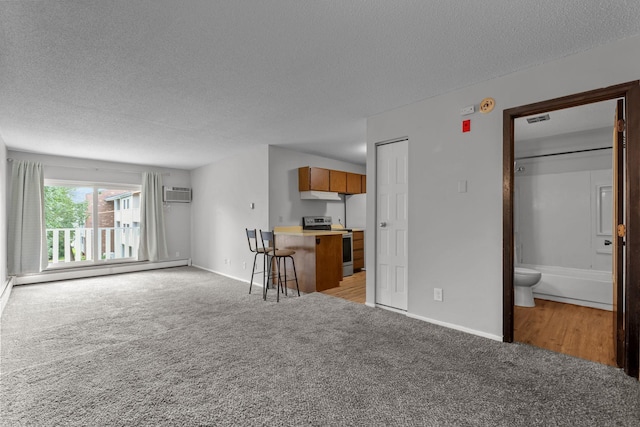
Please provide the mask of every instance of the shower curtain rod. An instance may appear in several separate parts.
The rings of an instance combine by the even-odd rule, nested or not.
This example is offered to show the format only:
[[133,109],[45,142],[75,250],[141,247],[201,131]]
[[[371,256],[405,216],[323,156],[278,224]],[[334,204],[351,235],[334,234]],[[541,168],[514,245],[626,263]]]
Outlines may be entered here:
[[588,149],[579,150],[563,152],[554,153],[519,157],[515,158],[516,161],[520,160],[537,158],[554,156],[570,154],[580,153],[605,150],[612,149],[612,145],[607,147],[603,147]]
[[[145,171],[124,170],[112,168],[94,167],[72,166],[65,165],[45,164],[43,163],[44,166],[65,168],[69,168],[83,170],[106,171],[122,173],[141,174]],[[163,172],[162,175],[165,176],[169,176],[172,175],[168,172]],[[12,162],[15,160],[12,158],[7,158],[7,162]]]

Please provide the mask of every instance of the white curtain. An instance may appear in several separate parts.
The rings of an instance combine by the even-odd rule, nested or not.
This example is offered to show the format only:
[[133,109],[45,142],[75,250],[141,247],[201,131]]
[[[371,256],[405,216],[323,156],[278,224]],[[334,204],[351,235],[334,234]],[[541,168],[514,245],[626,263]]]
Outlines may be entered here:
[[36,273],[44,270],[47,266],[46,230],[45,225],[44,202],[44,177],[42,164],[38,163],[14,160],[12,165],[11,186],[11,199],[9,208],[8,229],[8,268],[9,274],[14,274]]
[[148,260],[154,262],[164,258],[168,258],[166,242],[162,195],[162,175],[159,173],[149,172],[143,174],[142,185],[142,192],[140,234],[140,242],[138,254],[138,260]]

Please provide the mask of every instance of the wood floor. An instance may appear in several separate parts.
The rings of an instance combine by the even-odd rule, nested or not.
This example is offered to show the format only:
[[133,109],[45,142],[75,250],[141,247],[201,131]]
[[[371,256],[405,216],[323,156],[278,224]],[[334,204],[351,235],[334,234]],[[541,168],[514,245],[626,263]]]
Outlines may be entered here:
[[333,288],[322,291],[322,293],[354,302],[364,304],[366,295],[366,271],[360,271],[343,279],[338,287]]
[[545,300],[535,299],[536,307],[515,307],[514,322],[514,337],[515,341],[526,343],[539,347],[608,365],[616,366],[615,359],[613,337],[613,314],[609,311]]
[[[604,364],[616,366],[613,348],[613,314],[608,311],[545,300],[536,299],[536,307],[530,308],[516,306],[514,318],[514,337],[516,341]],[[366,291],[366,272],[362,271],[341,280],[339,287],[332,288],[324,291],[322,293],[354,302],[364,304]]]

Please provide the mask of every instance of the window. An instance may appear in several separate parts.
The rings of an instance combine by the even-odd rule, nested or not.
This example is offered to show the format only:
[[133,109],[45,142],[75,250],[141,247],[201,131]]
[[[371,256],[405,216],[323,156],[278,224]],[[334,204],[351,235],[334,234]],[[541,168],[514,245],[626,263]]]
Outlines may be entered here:
[[[56,268],[108,262],[136,261],[138,253],[140,209],[128,209],[132,197],[140,197],[140,186],[98,185],[80,182],[68,182],[45,180],[45,215],[49,262],[48,268]],[[124,206],[126,200],[127,210],[121,210]]]

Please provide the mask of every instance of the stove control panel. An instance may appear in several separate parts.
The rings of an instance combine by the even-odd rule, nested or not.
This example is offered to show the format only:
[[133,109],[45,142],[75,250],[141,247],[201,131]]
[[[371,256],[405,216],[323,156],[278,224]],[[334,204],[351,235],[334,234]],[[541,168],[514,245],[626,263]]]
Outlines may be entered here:
[[327,230],[331,230],[332,218],[329,216],[309,216],[302,218],[302,223],[303,229]]

